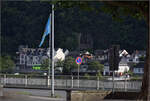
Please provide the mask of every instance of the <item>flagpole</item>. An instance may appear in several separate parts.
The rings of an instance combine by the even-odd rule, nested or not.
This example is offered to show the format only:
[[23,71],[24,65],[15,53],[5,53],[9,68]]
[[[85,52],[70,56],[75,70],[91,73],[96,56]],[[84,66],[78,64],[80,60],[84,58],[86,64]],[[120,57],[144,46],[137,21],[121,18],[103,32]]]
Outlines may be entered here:
[[[51,58],[51,51],[50,51],[51,50],[51,34],[49,34],[49,71],[48,71],[48,75],[50,80],[50,72],[51,72],[51,69],[50,69],[50,63],[51,61],[50,61],[50,58]],[[51,20],[51,14],[50,15],[49,18]],[[50,24],[50,29],[51,29],[51,24]],[[50,31],[51,31],[51,30]],[[51,33],[51,32],[50,32]]]
[[52,76],[51,81],[52,79],[51,84],[51,96],[54,97],[54,4],[52,4],[52,38],[51,36],[52,40]]

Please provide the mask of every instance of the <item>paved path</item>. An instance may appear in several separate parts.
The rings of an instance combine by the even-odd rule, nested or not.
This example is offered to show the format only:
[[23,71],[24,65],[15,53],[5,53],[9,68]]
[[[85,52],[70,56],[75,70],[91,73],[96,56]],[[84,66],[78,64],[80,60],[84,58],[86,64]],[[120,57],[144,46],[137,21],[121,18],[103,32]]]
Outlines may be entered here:
[[4,97],[0,97],[0,101],[66,101],[66,97],[65,99],[66,95],[64,94],[67,94],[63,91],[55,91],[55,96],[56,94],[57,98],[50,98],[49,96],[51,91],[49,90],[38,90],[34,89],[36,90],[31,89],[33,90],[29,89],[12,89],[4,88]]
[[[64,91],[55,91],[55,95],[59,98],[51,98],[48,96],[52,93],[51,92],[50,90],[46,90],[32,89],[22,89],[8,88],[4,88],[4,97],[0,97],[0,101],[66,101],[66,92]],[[102,101],[136,101],[134,100],[117,100],[119,99],[115,100],[116,99],[110,100],[112,99],[108,100],[107,99],[105,100],[99,100]]]

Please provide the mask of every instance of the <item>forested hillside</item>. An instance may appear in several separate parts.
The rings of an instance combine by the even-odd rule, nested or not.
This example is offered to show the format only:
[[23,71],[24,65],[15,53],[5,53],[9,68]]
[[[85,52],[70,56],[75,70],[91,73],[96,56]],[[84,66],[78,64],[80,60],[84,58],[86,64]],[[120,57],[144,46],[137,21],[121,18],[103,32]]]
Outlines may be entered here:
[[[99,10],[99,12],[93,11],[88,11],[80,10],[77,6],[72,8],[56,9],[55,12],[55,46],[56,48],[60,47],[66,49],[72,50],[76,50],[78,46],[78,41],[77,37],[79,33],[84,34],[88,33],[92,36],[94,44],[93,45],[94,49],[105,49],[109,48],[111,44],[120,44],[121,49],[126,49],[130,52],[131,52],[136,49],[138,49],[142,50],[146,48],[146,36],[148,32],[146,25],[143,19],[140,20],[134,19],[131,17],[122,17],[123,21],[120,22],[114,21],[110,15],[105,14]],[[51,11],[51,6],[49,2],[33,2],[29,1],[31,2],[2,2],[1,17],[1,35],[2,54],[7,54],[14,55],[17,50],[19,45],[27,45],[30,47],[37,48],[41,40],[45,27],[47,21],[50,13]],[[48,47],[48,37],[47,37],[42,47]],[[101,5],[99,4],[94,5],[94,6],[100,9]]]

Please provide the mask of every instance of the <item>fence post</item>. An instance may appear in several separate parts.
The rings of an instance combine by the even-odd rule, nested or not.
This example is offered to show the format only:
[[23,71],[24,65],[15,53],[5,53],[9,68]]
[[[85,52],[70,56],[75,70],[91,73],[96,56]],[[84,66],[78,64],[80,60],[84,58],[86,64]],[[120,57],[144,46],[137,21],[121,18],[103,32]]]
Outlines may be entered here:
[[112,88],[112,92],[114,95],[114,89],[115,85],[114,82],[115,84],[114,79],[115,74],[114,70],[113,70],[112,83],[113,83]]
[[4,74],[4,85],[6,85],[6,74]]
[[73,76],[71,76],[71,88],[73,88]]
[[49,88],[50,86],[50,76],[48,76],[47,84]]
[[105,90],[105,88],[104,84],[105,80],[102,80],[103,86],[103,88],[101,89]]
[[99,90],[99,77],[97,75],[97,90]]
[[125,92],[127,91],[126,86],[126,78],[125,76],[124,84],[124,88]]
[[4,96],[3,95],[3,85],[0,84],[0,97]]
[[80,79],[79,75],[77,81],[78,85],[77,83],[79,89],[80,85]]
[[25,76],[25,86],[29,85],[28,84],[28,78],[26,74]]
[[65,76],[66,86],[67,89],[67,76]]

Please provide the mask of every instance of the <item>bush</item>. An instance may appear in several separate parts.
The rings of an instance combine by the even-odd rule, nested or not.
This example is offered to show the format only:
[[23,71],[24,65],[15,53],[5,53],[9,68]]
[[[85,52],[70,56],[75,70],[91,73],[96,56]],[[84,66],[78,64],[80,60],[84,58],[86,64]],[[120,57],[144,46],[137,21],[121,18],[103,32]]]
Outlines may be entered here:
[[101,73],[99,71],[96,76],[100,79],[103,79],[103,77]]
[[86,73],[84,76],[86,79],[90,79],[90,75]]

